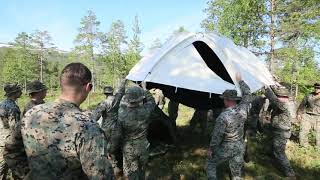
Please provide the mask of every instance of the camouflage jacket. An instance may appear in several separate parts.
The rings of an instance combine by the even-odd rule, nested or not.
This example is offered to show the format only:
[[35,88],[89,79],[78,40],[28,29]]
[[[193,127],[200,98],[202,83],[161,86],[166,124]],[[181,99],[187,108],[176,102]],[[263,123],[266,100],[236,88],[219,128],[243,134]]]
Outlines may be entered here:
[[312,115],[320,115],[320,96],[314,95],[316,94],[312,93],[310,94],[305,96],[300,105],[298,109],[298,113],[305,113],[305,112]]
[[112,125],[117,121],[118,117],[118,112],[121,99],[123,97],[125,89],[124,84],[120,86],[118,91],[117,92],[114,96],[108,96],[107,99],[100,103],[96,109],[91,116],[91,119],[96,122],[100,119],[101,115],[102,116],[102,120],[101,127],[105,132],[107,136],[110,135],[111,132],[109,132]]
[[29,110],[35,106],[40,104],[44,104],[45,102],[42,100],[38,102],[33,100],[30,100],[25,106],[23,113],[23,115]]
[[150,118],[149,118],[154,109],[156,105],[153,97],[150,92],[146,91],[146,97],[144,101],[144,104],[140,106],[132,108],[128,107],[127,106],[125,97],[123,97],[120,104],[118,121],[119,119],[119,125],[121,129],[124,142],[125,141],[129,141],[139,139],[146,139],[148,126],[150,122]]
[[280,102],[277,97],[274,93],[270,88],[267,88],[265,93],[270,102],[271,114],[271,124],[275,131],[290,131],[291,126],[292,114],[290,110],[290,102]]
[[82,113],[78,106],[65,100],[60,99],[53,103],[36,106],[27,112],[22,120],[22,128],[21,132],[29,162],[30,171],[29,176],[30,179],[114,179],[113,171],[110,163],[107,158],[107,142],[103,132],[95,122],[89,120],[89,117]]
[[216,151],[220,147],[225,145],[239,142],[243,142],[244,130],[244,125],[246,120],[247,120],[251,105],[252,98],[251,98],[249,86],[243,81],[240,81],[239,83],[242,94],[242,99],[240,103],[234,107],[227,108],[222,112],[216,120],[216,123],[213,131],[211,140],[210,145],[210,149]]
[[11,99],[7,99],[0,103],[0,130],[5,129],[11,129],[11,130],[15,129],[15,126],[18,126],[20,122],[21,117],[21,113],[20,109],[16,103],[12,100]]

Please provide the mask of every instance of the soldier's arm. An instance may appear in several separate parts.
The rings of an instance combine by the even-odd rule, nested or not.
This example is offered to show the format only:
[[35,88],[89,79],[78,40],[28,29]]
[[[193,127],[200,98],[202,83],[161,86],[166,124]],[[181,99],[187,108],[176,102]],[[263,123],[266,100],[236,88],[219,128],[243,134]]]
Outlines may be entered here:
[[103,102],[101,102],[97,107],[93,113],[92,114],[90,118],[95,122],[97,122],[100,118],[102,116],[103,110],[104,112],[106,108],[106,104]]
[[246,81],[241,80],[239,81],[240,89],[242,94],[242,98],[241,103],[247,103],[251,101],[252,99],[251,93],[250,91],[250,87],[244,82]]
[[25,177],[29,170],[27,156],[25,151],[22,137],[21,132],[21,123],[19,120],[11,130],[10,136],[6,139],[5,147],[3,156],[8,166],[13,172],[15,175],[22,179]]
[[214,151],[216,150],[216,149],[221,143],[222,142],[225,131],[226,126],[226,122],[224,120],[225,117],[221,116],[219,116],[216,121],[216,123],[214,129],[212,133],[212,135],[210,143],[210,149]]
[[299,115],[303,113],[305,111],[308,99],[308,96],[305,96],[299,106],[297,110],[297,115]]
[[113,106],[118,109],[120,105],[120,102],[125,93],[125,88],[126,80],[123,80],[120,85],[117,91],[116,92]]
[[284,110],[287,108],[284,105],[284,103],[280,102],[277,97],[269,86],[267,86],[267,88],[265,90],[265,94],[268,99],[269,99],[270,103],[273,107],[276,107],[282,110]]
[[76,148],[83,170],[89,179],[114,179],[114,175],[112,167],[107,157],[107,141],[104,134],[100,128],[95,124],[91,123],[87,123],[80,134],[77,135],[75,140]]
[[154,109],[156,105],[155,102],[155,101],[152,95],[149,91],[145,91],[146,96],[144,100],[144,106],[147,111],[147,112],[151,113]]

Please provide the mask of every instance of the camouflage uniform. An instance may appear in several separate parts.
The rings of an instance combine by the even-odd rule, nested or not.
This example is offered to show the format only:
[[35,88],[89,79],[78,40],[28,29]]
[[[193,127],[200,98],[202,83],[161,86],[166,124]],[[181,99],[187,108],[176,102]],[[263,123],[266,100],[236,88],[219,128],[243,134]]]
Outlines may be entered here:
[[189,129],[192,131],[194,130],[197,124],[198,123],[199,123],[201,128],[202,134],[205,134],[207,126],[208,118],[208,111],[206,110],[195,110],[195,111],[191,120],[190,121],[190,125]]
[[22,128],[21,132],[29,162],[30,172],[27,179],[44,179],[48,180],[61,179],[114,179],[113,170],[111,165],[107,158],[107,142],[104,133],[95,122],[89,120],[89,117],[82,113],[78,106],[65,100],[59,99],[53,103],[36,106],[27,112],[22,120]]
[[319,148],[320,146],[320,96],[313,93],[309,94],[310,95],[305,96],[299,107],[298,112],[300,114],[302,114],[302,118],[300,128],[300,133],[299,135],[300,143],[303,147],[308,145],[308,136],[310,129],[314,129],[316,132],[316,144]]
[[29,110],[35,106],[42,104],[46,103],[45,102],[44,100],[38,101],[33,100],[31,99],[25,106],[23,113],[23,115]]
[[[47,88],[44,84],[39,81],[34,81],[30,83],[27,86],[27,92],[28,94],[41,92],[42,91],[46,91],[47,89]],[[23,115],[29,110],[35,106],[40,104],[44,104],[45,102],[42,100],[38,101],[31,99],[26,105],[23,112]]]
[[[234,107],[227,108],[222,112],[216,120],[216,123],[213,131],[209,149],[213,153],[209,157],[207,161],[207,169],[208,179],[217,179],[216,173],[216,169],[218,165],[225,161],[229,161],[229,165],[233,179],[241,179],[241,170],[244,164],[244,160],[243,157],[245,150],[244,142],[243,138],[244,134],[244,124],[247,119],[250,108],[250,89],[244,81],[240,81],[239,84],[243,95],[242,99],[240,103]],[[229,93],[236,97],[236,90],[226,90],[224,95]]]
[[[118,141],[117,138],[119,138],[120,134],[117,134],[117,131],[114,131],[117,121],[118,117],[118,111],[121,99],[123,97],[125,89],[125,81],[123,81],[115,95],[112,95],[113,91],[110,91],[112,89],[106,88],[105,87],[104,93],[106,94],[110,94],[107,98],[107,99],[100,103],[96,109],[91,116],[92,121],[97,121],[102,117],[101,127],[110,143],[115,142],[113,141]],[[108,151],[112,157],[111,161],[112,165],[115,170],[115,174],[116,173],[120,170],[122,165],[120,161],[122,161],[121,149],[109,149],[114,146],[110,145]]]
[[[122,132],[123,146],[123,162],[124,174],[130,179],[145,179],[145,167],[147,163],[148,159],[148,151],[149,143],[147,139],[147,132],[150,121],[150,116],[153,110],[156,105],[152,96],[149,92],[135,86],[128,88],[125,95],[121,101],[118,116],[119,124],[119,128]],[[140,103],[143,101],[143,104]]]
[[[20,118],[21,114],[20,109],[16,103],[12,100],[8,98],[6,99],[0,103],[0,179],[4,178],[7,176],[8,166],[6,162],[4,157],[5,151],[5,145],[6,145],[9,138],[8,136],[14,131],[20,127]],[[10,85],[6,85],[4,89],[6,93],[7,98],[8,97],[14,93],[21,91],[20,87],[14,84],[8,84]]]
[[[291,131],[290,130],[291,126],[292,112],[290,112],[290,102],[283,102],[279,101],[277,97],[270,88],[267,88],[265,94],[268,99],[269,99],[271,108],[271,129],[273,148],[273,154],[280,165],[283,171],[286,176],[291,177],[295,176],[295,174],[287,157],[285,153],[286,144],[291,135]],[[286,95],[287,97],[289,93],[285,89],[281,88],[283,89],[277,89],[275,93],[280,96]]]
[[179,104],[179,103],[172,100],[170,100],[168,104],[168,113],[169,117],[173,124],[176,130],[176,120],[178,116]]

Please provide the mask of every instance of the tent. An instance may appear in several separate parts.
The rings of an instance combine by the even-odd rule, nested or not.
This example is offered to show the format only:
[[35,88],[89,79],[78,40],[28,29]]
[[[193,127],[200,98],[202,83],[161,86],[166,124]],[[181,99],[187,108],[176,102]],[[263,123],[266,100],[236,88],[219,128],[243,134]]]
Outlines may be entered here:
[[127,79],[137,83],[143,81],[147,81],[147,88],[158,88],[163,90],[165,96],[188,106],[200,109],[206,109],[223,106],[222,101],[219,97],[226,89],[236,89],[241,97],[239,86],[235,80],[235,73],[240,72],[243,78],[250,87],[252,92],[254,92],[261,88],[264,84],[270,85],[274,84],[272,76],[262,61],[257,58],[254,54],[247,49],[236,45],[229,39],[221,36],[215,33],[181,33],[171,37],[162,48],[158,49],[142,58],[131,70],[128,75]]

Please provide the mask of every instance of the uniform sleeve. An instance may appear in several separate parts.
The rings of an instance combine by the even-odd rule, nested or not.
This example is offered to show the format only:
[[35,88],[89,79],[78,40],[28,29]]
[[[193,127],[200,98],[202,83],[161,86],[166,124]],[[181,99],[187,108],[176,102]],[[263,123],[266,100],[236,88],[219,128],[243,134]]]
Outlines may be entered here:
[[211,139],[210,144],[210,150],[211,148],[214,152],[216,149],[221,143],[222,142],[226,127],[226,122],[225,124],[224,118],[223,116],[219,116],[216,121],[216,124],[215,124]]
[[269,99],[271,106],[278,108],[281,110],[286,110],[286,106],[285,108],[284,103],[281,103],[278,99],[277,97],[271,89],[269,86],[266,90],[265,94],[268,99]]
[[97,122],[100,118],[102,116],[102,112],[105,111],[105,103],[103,102],[101,102],[97,107],[94,112],[93,112],[91,116],[91,120],[94,120],[92,121]]
[[15,124],[15,128],[11,130],[11,135],[7,138],[3,155],[6,162],[8,166],[16,176],[17,176],[21,179],[23,179],[29,171],[28,162],[27,156],[25,151],[21,133],[21,123],[20,121],[16,123]]
[[251,91],[250,93],[250,88],[242,79],[240,82],[239,80],[240,89],[242,94],[242,98],[241,103],[246,103],[252,100]]
[[152,95],[149,91],[146,91],[146,97],[144,101],[144,106],[147,112],[151,113],[154,109],[156,105],[155,102],[155,101]]
[[305,96],[299,106],[297,110],[297,114],[301,114],[305,111],[307,104],[308,100],[308,96]]
[[114,175],[112,167],[107,157],[107,142],[105,137],[102,131],[96,124],[89,123],[85,125],[85,126],[80,134],[77,134],[75,142],[76,146],[76,150],[80,159],[81,164],[83,170],[89,179],[114,179]]

